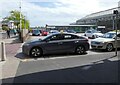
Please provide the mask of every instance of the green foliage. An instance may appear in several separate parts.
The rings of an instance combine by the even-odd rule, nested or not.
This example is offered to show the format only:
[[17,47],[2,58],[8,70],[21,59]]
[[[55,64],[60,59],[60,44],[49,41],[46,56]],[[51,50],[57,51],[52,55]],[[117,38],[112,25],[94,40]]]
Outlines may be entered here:
[[[5,19],[8,21],[12,20],[13,22],[14,20],[14,24],[18,27],[16,28],[20,28],[20,12],[16,10],[12,10],[11,12],[10,10],[10,16],[6,17]],[[28,28],[27,29],[29,28],[29,21],[24,18],[26,17],[22,14],[21,13],[21,17],[22,29]]]
[[9,29],[9,27],[7,26],[2,26],[2,30],[6,30],[5,31]]

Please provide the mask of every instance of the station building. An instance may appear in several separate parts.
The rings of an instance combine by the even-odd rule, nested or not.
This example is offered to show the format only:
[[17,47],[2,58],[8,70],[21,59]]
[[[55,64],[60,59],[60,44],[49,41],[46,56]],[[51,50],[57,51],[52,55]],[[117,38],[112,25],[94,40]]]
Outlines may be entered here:
[[46,27],[48,31],[51,30],[59,30],[57,31],[64,30],[73,30],[78,33],[84,33],[86,30],[91,29],[95,29],[96,27],[96,25],[47,25],[47,27]]
[[[120,29],[120,0],[118,3],[118,7],[113,8],[98,12],[90,14],[78,20],[73,24],[78,25],[92,25],[101,26],[105,27],[106,30],[114,30],[115,28],[115,24],[117,21],[117,28]],[[118,14],[116,14],[118,15],[114,14],[114,10],[117,10],[118,12]]]

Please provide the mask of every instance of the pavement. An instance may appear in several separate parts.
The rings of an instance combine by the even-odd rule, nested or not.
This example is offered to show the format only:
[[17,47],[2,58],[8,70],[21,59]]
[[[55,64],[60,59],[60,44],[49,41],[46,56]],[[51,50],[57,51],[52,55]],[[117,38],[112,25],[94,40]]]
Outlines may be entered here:
[[[3,40],[5,42],[6,56],[7,57],[6,61],[2,62],[4,61],[0,61],[0,68],[1,66],[0,73],[1,73],[0,76],[0,81],[5,78],[14,77],[16,73],[19,63],[20,62],[19,59],[18,60],[15,56],[18,52],[18,51],[21,47],[23,43],[20,42],[18,38],[18,35],[12,35],[10,36],[12,37],[7,39],[6,37],[2,38],[2,42]],[[13,79],[9,80],[8,79],[7,83],[12,83],[13,81]]]

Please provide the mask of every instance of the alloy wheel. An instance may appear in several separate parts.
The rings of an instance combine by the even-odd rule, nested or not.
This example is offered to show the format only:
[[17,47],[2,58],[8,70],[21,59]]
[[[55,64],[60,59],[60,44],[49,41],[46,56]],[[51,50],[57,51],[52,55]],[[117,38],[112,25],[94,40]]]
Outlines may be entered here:
[[112,44],[108,44],[106,48],[106,50],[110,52],[111,51],[113,50],[113,45]]
[[42,54],[42,52],[40,48],[35,47],[35,48],[32,49],[30,53],[31,56],[34,57],[40,57]]
[[82,54],[85,53],[85,50],[83,46],[78,46],[76,49],[76,53],[78,54]]

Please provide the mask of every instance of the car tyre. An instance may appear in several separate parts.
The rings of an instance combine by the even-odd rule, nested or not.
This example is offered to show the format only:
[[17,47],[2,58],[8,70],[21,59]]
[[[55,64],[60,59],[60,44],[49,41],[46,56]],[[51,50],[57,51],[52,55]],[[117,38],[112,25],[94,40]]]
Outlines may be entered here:
[[43,53],[42,52],[41,48],[37,47],[35,47],[31,49],[30,54],[31,57],[41,57]]
[[79,46],[77,47],[75,52],[78,54],[84,54],[85,53],[85,49],[84,46]]
[[106,47],[106,49],[109,53],[110,52],[113,50],[113,45],[109,43]]

